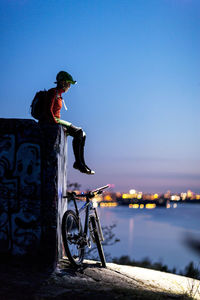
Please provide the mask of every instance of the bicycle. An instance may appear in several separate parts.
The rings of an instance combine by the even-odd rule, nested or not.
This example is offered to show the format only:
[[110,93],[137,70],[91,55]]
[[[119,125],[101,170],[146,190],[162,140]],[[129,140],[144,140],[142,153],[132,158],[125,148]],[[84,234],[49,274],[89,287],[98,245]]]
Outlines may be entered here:
[[[67,210],[64,214],[62,220],[62,236],[65,252],[71,264],[77,267],[81,265],[83,261],[86,247],[91,248],[91,241],[96,244],[101,262],[102,267],[106,267],[106,261],[102,245],[104,239],[102,230],[99,218],[95,207],[93,207],[92,199],[98,194],[102,194],[104,189],[110,187],[110,185],[105,186],[101,187],[87,193],[76,194],[75,192],[68,192],[64,198],[67,198],[74,201],[75,211],[71,210]],[[86,202],[79,210],[77,206],[76,200],[80,200],[80,198],[85,198]],[[85,212],[84,230],[83,231],[80,216],[81,212]],[[89,235],[88,232],[88,227],[89,229]]]

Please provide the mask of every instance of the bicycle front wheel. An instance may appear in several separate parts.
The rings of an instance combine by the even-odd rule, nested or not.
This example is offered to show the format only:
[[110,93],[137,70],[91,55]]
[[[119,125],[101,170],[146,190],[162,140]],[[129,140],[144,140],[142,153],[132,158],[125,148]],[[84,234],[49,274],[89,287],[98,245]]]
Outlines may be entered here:
[[62,235],[64,246],[65,251],[68,258],[71,263],[75,266],[79,265],[82,263],[84,256],[84,247],[81,242],[82,242],[83,238],[82,228],[80,223],[76,215],[73,211],[69,210],[64,213],[62,220]]
[[93,235],[95,242],[97,246],[98,251],[101,262],[103,267],[106,267],[106,261],[102,245],[100,239],[98,231],[97,226],[96,220],[94,216],[90,216],[90,219],[92,227]]

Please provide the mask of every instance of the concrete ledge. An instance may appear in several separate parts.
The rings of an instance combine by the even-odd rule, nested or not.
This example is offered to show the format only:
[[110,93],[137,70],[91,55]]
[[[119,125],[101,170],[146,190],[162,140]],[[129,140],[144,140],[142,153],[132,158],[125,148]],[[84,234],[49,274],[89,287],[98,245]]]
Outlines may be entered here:
[[119,300],[134,300],[138,299],[147,300],[169,300],[176,299],[185,300],[200,299],[200,282],[193,279],[167,273],[136,267],[123,266],[110,263],[107,268],[101,268],[99,262],[89,261],[85,262],[82,269],[78,270],[71,267],[66,259],[60,262],[60,268],[49,275],[42,273],[35,273],[29,268],[23,271],[16,268],[9,269],[6,265],[3,271],[0,265],[0,282],[1,286],[0,293],[0,299],[24,299],[31,300],[35,299],[39,300],[50,299],[59,300],[66,299],[87,300],[85,299],[106,300],[114,299]]
[[109,269],[120,274],[124,275],[129,278],[134,280],[144,289],[149,290],[176,295],[187,295],[193,297],[193,299],[200,299],[200,281],[190,278],[182,276],[164,272],[148,269],[130,266],[119,265],[111,263],[107,264],[107,266]]
[[45,265],[49,268],[55,268],[58,260],[62,255],[62,245],[60,227],[63,212],[66,208],[66,201],[62,201],[62,195],[66,193],[67,177],[67,139],[62,126],[55,124],[47,124],[39,125],[36,121],[25,119],[0,119],[0,257],[7,257],[16,259],[16,257],[22,261],[28,259],[30,264],[34,264]]

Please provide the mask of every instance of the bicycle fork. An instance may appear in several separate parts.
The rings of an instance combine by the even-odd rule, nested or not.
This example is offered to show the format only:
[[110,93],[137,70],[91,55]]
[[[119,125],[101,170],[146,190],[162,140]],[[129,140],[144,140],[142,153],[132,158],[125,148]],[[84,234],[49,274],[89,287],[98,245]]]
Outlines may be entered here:
[[98,229],[97,227],[97,229],[99,233],[100,241],[104,241],[104,238],[101,226],[99,217],[98,216],[96,208],[93,208],[95,213],[95,217]]

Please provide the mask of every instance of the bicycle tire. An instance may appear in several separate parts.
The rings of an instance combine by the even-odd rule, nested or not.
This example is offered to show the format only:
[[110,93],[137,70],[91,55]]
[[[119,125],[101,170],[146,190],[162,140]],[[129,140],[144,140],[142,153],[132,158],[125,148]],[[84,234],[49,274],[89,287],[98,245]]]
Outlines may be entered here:
[[93,231],[94,239],[95,239],[95,243],[96,243],[99,255],[102,265],[102,267],[106,267],[106,261],[103,249],[102,244],[100,240],[98,231],[95,217],[94,216],[90,216],[91,223]]
[[74,266],[78,266],[81,265],[84,257],[84,247],[81,247],[80,243],[79,242],[80,238],[83,236],[82,227],[74,211],[70,210],[64,213],[62,220],[62,236],[65,252],[69,260]]

